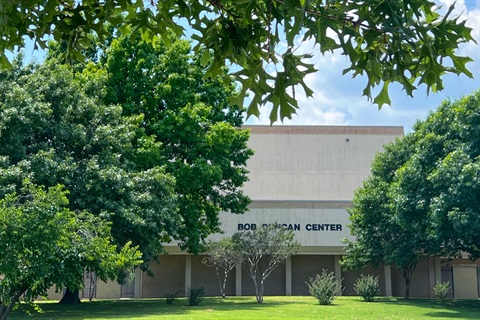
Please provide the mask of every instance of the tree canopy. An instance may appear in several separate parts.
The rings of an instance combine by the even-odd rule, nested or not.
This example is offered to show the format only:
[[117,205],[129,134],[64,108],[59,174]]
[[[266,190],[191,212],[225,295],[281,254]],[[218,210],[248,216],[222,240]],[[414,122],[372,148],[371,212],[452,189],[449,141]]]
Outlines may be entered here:
[[[37,47],[45,48],[49,39],[67,41],[67,54],[81,60],[85,49],[92,46],[91,34],[103,40],[112,31],[104,25],[113,25],[125,34],[140,31],[143,39],[153,42],[160,38],[169,46],[169,36],[172,32],[178,36],[186,34],[186,24],[196,42],[195,50],[208,75],[218,75],[226,64],[231,63],[237,66],[231,74],[241,85],[241,90],[233,102],[242,106],[248,93],[252,97],[247,111],[248,115],[258,115],[260,107],[269,102],[274,106],[270,115],[271,122],[291,117],[298,107],[294,92],[301,87],[309,97],[313,91],[304,82],[306,75],[316,71],[308,59],[312,55],[296,49],[308,42],[315,44],[318,52],[339,51],[350,60],[350,66],[343,71],[354,76],[365,74],[368,80],[363,93],[380,106],[390,102],[388,88],[391,83],[399,83],[409,96],[420,85],[425,85],[427,89],[435,91],[443,88],[442,76],[446,73],[472,75],[465,67],[470,58],[459,56],[455,51],[461,43],[472,41],[471,29],[452,15],[453,5],[449,7],[443,16],[436,12],[434,2],[427,0],[386,1],[306,0],[248,0],[244,1],[224,0],[191,1],[187,0],[152,1],[136,0],[68,0],[30,1],[12,0],[0,5],[0,25],[2,32],[0,39],[0,62],[3,67],[9,64],[5,52],[25,45],[25,38],[33,39]],[[372,87],[381,86],[379,93],[373,96]]]
[[26,179],[18,193],[7,194],[0,202],[0,275],[0,319],[5,320],[16,303],[21,299],[30,302],[34,300],[40,295],[46,295],[48,289],[54,285],[60,288],[65,286],[78,288],[82,286],[83,272],[88,271],[94,272],[103,281],[117,279],[118,274],[127,270],[133,271],[133,267],[141,262],[140,257],[141,253],[129,243],[119,248],[112,244],[109,224],[86,211],[74,212],[68,208],[67,192],[59,185],[44,189],[34,185]]
[[115,244],[122,246],[130,241],[141,250],[145,266],[163,251],[162,242],[167,242],[176,237],[176,230],[181,218],[178,214],[173,177],[165,172],[165,168],[161,166],[160,145],[141,128],[142,116],[138,115],[129,117],[123,116],[121,107],[114,105],[105,106],[93,93],[87,93],[92,88],[102,87],[101,81],[74,76],[69,67],[60,65],[58,61],[50,60],[40,66],[16,67],[0,75],[0,197],[19,190],[24,179],[28,178],[35,184],[50,187],[61,183],[68,191],[69,209],[75,212],[87,211],[111,223],[111,231]]
[[405,276],[408,290],[408,274],[413,272],[415,266],[421,259],[432,255],[458,257],[467,254],[473,260],[480,258],[480,228],[479,201],[480,173],[479,169],[480,149],[480,90],[455,102],[446,101],[424,121],[419,121],[415,126],[413,132],[385,147],[385,151],[376,155],[372,165],[372,174],[355,193],[353,207],[350,214],[351,232],[355,240],[347,242],[347,255],[344,260],[346,267],[361,268],[368,264],[396,264]]
[[[177,205],[181,219],[177,224],[177,237],[182,248],[194,253],[200,252],[204,241],[210,234],[220,232],[218,217],[220,211],[239,213],[245,212],[250,201],[243,193],[240,188],[247,179],[246,162],[253,153],[247,146],[249,132],[239,129],[243,121],[244,108],[237,105],[229,105],[228,98],[235,94],[235,88],[225,69],[215,78],[206,77],[198,57],[193,54],[188,41],[169,38],[170,45],[166,46],[162,40],[154,44],[146,42],[138,37],[119,37],[103,50],[102,56],[97,66],[97,73],[106,72],[106,94],[103,101],[108,104],[114,103],[122,106],[123,114],[127,116],[143,116],[142,127],[162,146],[157,150],[166,172],[175,178],[174,190],[177,197]],[[93,72],[87,68],[83,73],[95,78]]]

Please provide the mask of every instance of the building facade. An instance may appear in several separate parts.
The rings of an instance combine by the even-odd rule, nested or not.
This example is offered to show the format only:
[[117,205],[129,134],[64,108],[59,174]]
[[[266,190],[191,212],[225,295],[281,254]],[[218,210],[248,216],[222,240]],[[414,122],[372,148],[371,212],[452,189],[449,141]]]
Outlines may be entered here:
[[[294,231],[296,239],[302,244],[299,252],[274,271],[266,280],[265,295],[309,295],[306,281],[325,270],[334,273],[337,279],[342,279],[343,295],[354,295],[353,283],[362,274],[372,274],[379,277],[381,289],[379,295],[392,296],[403,296],[405,289],[404,280],[395,266],[381,266],[360,271],[343,271],[339,263],[344,251],[342,239],[350,237],[348,208],[352,205],[354,191],[370,173],[370,165],[375,154],[383,150],[383,145],[403,135],[403,127],[345,126],[244,126],[244,130],[250,130],[249,146],[256,152],[247,164],[250,180],[244,185],[244,191],[252,200],[249,211],[241,216],[223,212],[220,217],[224,234],[211,236],[212,241],[239,231],[248,230],[264,224],[278,223]],[[219,285],[214,269],[202,264],[203,256],[193,256],[180,251],[177,246],[167,246],[168,254],[161,257],[160,262],[151,264],[155,278],[137,271],[134,282],[125,285],[98,283],[96,290],[96,298],[144,298],[163,297],[168,293],[179,292],[183,294],[190,288],[205,287],[207,296],[219,295]],[[449,281],[453,286],[453,298],[479,298],[480,265],[464,259],[449,260],[433,257],[420,263],[415,271],[411,282],[410,293],[411,297],[432,297],[432,288],[437,281]],[[226,290],[227,295],[254,295],[253,283],[241,267],[237,267],[229,277]]]

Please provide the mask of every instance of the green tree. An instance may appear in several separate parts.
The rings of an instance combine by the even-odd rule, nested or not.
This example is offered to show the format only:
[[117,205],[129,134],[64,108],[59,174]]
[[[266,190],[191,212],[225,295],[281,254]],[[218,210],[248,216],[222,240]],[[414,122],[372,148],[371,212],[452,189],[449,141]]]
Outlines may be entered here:
[[254,283],[256,298],[258,303],[263,303],[265,281],[270,274],[282,263],[297,252],[301,244],[296,241],[293,231],[284,228],[277,224],[272,224],[268,226],[263,226],[251,231],[241,232],[235,233],[232,237],[236,252],[241,256],[242,265]]
[[207,77],[198,59],[191,51],[190,43],[184,40],[176,40],[172,38],[168,47],[160,40],[153,45],[138,38],[121,37],[113,40],[110,46],[106,48],[98,66],[98,72],[106,71],[106,90],[105,103],[121,104],[125,116],[136,116],[143,115],[142,127],[161,144],[158,155],[162,159],[167,173],[175,177],[175,192],[178,196],[177,203],[182,220],[176,224],[181,247],[193,253],[200,253],[207,236],[220,231],[218,216],[220,211],[239,213],[245,212],[250,201],[240,189],[247,179],[246,162],[253,153],[247,146],[249,131],[239,129],[243,121],[243,108],[236,105],[229,105],[228,98],[235,94],[235,88],[225,71],[215,78]]
[[120,106],[105,106],[95,94],[101,94],[102,82],[86,77],[76,79],[68,67],[59,65],[57,61],[51,60],[43,65],[20,71],[3,72],[0,77],[0,197],[19,190],[22,180],[28,177],[33,183],[49,187],[61,183],[69,192],[69,209],[75,212],[87,211],[111,223],[111,231],[115,244],[122,246],[130,241],[142,251],[143,268],[147,269],[149,261],[157,259],[163,248],[162,243],[171,241],[177,234],[176,230],[181,218],[178,214],[174,192],[174,180],[161,165],[160,144],[152,137],[147,135],[140,125],[144,118],[140,115],[124,117]]
[[22,299],[30,303],[40,295],[46,295],[48,289],[54,285],[61,287],[65,286],[78,288],[82,286],[82,276],[85,271],[94,272],[101,280],[116,279],[119,272],[130,270],[140,262],[141,253],[129,243],[119,249],[112,242],[109,224],[86,211],[74,212],[68,208],[67,192],[59,185],[51,187],[45,190],[25,180],[19,193],[7,194],[0,202],[0,274],[0,319],[5,320],[15,305]]
[[[425,84],[427,91],[443,89],[442,74],[449,73],[472,75],[465,67],[470,58],[457,55],[455,51],[461,43],[472,41],[471,30],[457,17],[451,17],[453,4],[442,17],[435,11],[434,2],[427,0],[375,1],[286,0],[255,0],[237,1],[231,0],[213,1],[174,0],[169,1],[83,0],[34,0],[30,1],[12,0],[0,5],[0,26],[2,33],[0,40],[0,63],[4,66],[9,64],[4,51],[24,46],[25,37],[35,40],[36,46],[46,48],[49,37],[67,43],[67,54],[81,59],[85,48],[92,47],[91,32],[102,41],[110,35],[111,29],[105,28],[107,23],[120,28],[125,35],[139,29],[144,40],[153,41],[160,38],[168,43],[169,34],[184,35],[183,23],[189,23],[197,44],[195,49],[210,76],[220,74],[227,61],[239,67],[231,76],[243,86],[235,102],[242,106],[247,92],[251,91],[251,102],[247,110],[248,115],[258,115],[260,106],[272,102],[271,121],[290,117],[298,107],[295,97],[295,86],[301,86],[309,97],[313,92],[304,83],[305,75],[317,71],[307,60],[311,55],[298,53],[297,45],[311,39],[321,53],[338,51],[347,56],[352,64],[343,71],[352,75],[365,74],[368,79],[363,94],[372,99],[372,88],[379,85],[381,89],[373,101],[380,106],[390,102],[387,86],[397,81],[410,96],[418,85]],[[267,73],[269,67],[275,67],[276,73]],[[451,60],[453,67],[444,62]]]
[[228,237],[216,242],[209,242],[204,253],[205,257],[202,261],[204,264],[210,267],[214,267],[219,283],[220,287],[220,291],[222,298],[226,298],[226,285],[228,277],[229,272],[234,269],[237,264],[241,262],[241,255],[235,248],[232,238]]
[[479,165],[480,147],[479,135],[480,115],[479,111],[480,91],[453,103],[446,101],[424,121],[419,121],[415,126],[413,132],[385,147],[385,151],[376,155],[372,165],[372,174],[355,193],[353,207],[350,213],[351,233],[356,239],[352,241],[347,241],[347,255],[343,262],[346,267],[359,269],[369,264],[377,265],[381,263],[397,265],[406,281],[406,298],[412,273],[420,260],[431,255],[455,257],[466,251],[473,261],[480,256],[479,245],[480,220],[478,216]]
[[386,146],[384,152],[376,155],[372,164],[372,175],[365,180],[361,188],[355,191],[353,203],[353,207],[350,211],[350,232],[356,239],[351,241],[346,240],[346,255],[341,263],[348,269],[360,270],[369,265],[377,266],[382,263],[389,265],[396,265],[405,280],[405,297],[409,298],[409,287],[412,275],[419,261],[425,258],[426,234],[414,221],[406,223],[398,218],[400,209],[395,200],[397,170],[404,164],[411,153],[412,145],[409,138]]

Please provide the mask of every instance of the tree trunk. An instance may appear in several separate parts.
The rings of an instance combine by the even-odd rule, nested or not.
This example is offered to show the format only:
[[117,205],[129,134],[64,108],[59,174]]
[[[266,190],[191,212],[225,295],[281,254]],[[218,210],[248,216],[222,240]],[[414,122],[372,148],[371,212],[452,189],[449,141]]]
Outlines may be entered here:
[[409,299],[409,288],[412,276],[413,276],[413,273],[416,267],[416,264],[413,265],[401,267],[401,273],[405,280],[405,299]]
[[224,276],[223,280],[221,294],[222,292],[222,298],[225,298],[226,296],[226,285],[228,274],[228,273],[225,269],[224,274]]
[[71,289],[67,287],[67,288],[62,298],[59,302],[61,304],[80,304],[81,302],[79,296],[79,291],[78,289],[70,290]]
[[0,320],[6,320],[11,311],[15,305],[18,301],[20,297],[25,291],[26,290],[24,290],[16,293],[8,306],[6,306],[3,304],[1,305],[0,310]]
[[252,278],[252,279],[254,283],[256,299],[259,304],[263,303],[263,296],[261,294],[256,277],[257,276],[253,277]]

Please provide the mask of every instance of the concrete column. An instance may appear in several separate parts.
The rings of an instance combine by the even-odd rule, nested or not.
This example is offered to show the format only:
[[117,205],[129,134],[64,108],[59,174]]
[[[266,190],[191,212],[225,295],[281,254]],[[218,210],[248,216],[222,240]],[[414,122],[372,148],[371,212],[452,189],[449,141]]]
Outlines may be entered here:
[[236,267],[235,268],[236,284],[236,288],[235,295],[238,296],[242,296],[242,267],[241,263],[237,263]]
[[288,257],[285,262],[285,271],[286,277],[285,275],[286,286],[286,290],[285,295],[287,296],[291,296],[292,294],[292,270],[291,257]]
[[436,281],[442,282],[441,269],[441,262],[440,257],[436,257],[434,258],[435,264],[435,275]]
[[192,259],[191,255],[187,255],[185,261],[185,294],[186,296],[188,291],[191,287],[191,279],[192,263]]
[[384,269],[385,285],[385,296],[392,296],[392,283],[391,270],[391,266],[389,265],[384,265]]
[[[341,267],[340,263],[341,257],[340,255],[335,255],[334,258],[334,268],[335,268],[334,272],[336,280],[342,282],[342,276]],[[343,292],[342,290],[342,293],[340,293],[341,296]]]
[[143,292],[142,288],[143,280],[143,273],[141,269],[140,268],[136,268],[135,271],[135,275],[134,282],[135,280],[134,291],[134,298],[143,298]]
[[438,275],[437,272],[437,268],[436,264],[437,262],[436,257],[429,257],[427,258],[428,272],[429,290],[428,294],[429,298],[433,298],[434,297],[433,292],[433,288],[435,285],[437,281],[439,281]]

